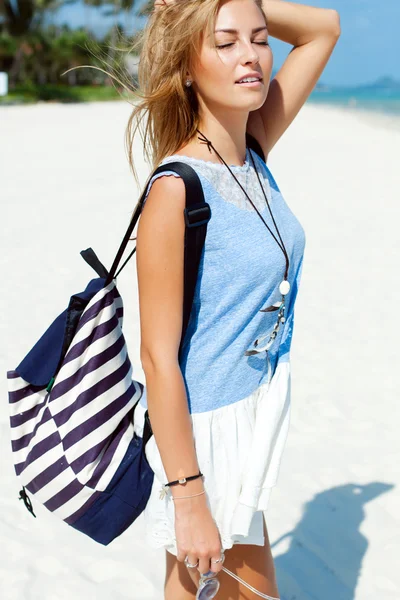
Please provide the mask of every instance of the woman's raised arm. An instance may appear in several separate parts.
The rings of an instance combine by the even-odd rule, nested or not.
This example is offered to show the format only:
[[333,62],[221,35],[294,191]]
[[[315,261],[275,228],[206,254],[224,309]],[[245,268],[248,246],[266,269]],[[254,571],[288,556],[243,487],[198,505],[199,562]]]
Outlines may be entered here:
[[[257,110],[250,113],[247,128],[259,141],[266,156],[295,118],[316,85],[332,53],[341,33],[339,13],[335,10],[315,7],[282,0],[263,0],[263,7],[268,20],[267,24],[269,35],[294,46],[281,68],[271,81],[267,97],[263,105]],[[265,137],[258,134],[260,123],[264,125]]]

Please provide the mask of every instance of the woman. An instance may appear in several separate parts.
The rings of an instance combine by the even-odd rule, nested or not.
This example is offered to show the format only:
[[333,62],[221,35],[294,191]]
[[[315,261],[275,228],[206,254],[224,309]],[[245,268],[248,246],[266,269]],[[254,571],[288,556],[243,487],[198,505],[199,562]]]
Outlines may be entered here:
[[[222,599],[256,598],[223,569],[223,565],[267,597],[280,598],[264,515],[271,489],[276,483],[289,423],[290,405],[290,345],[292,336],[294,305],[301,274],[305,239],[304,231],[282,197],[266,162],[268,155],[298,113],[320,77],[340,35],[338,12],[276,0],[159,0],[146,26],[138,79],[144,100],[132,112],[129,128],[140,111],[147,110],[153,166],[177,160],[190,164],[198,175],[211,210],[189,326],[185,335],[183,360],[177,361],[182,327],[183,268],[185,188],[182,179],[172,170],[151,178],[137,233],[137,263],[141,333],[141,359],[146,379],[145,393],[137,409],[135,428],[140,436],[147,406],[154,434],[146,447],[146,456],[155,473],[153,489],[145,513],[147,542],[166,549],[165,600],[194,600],[201,574],[218,575]],[[270,35],[294,46],[275,78],[270,82],[273,60],[268,41]],[[265,160],[245,143],[250,139],[257,141]]]

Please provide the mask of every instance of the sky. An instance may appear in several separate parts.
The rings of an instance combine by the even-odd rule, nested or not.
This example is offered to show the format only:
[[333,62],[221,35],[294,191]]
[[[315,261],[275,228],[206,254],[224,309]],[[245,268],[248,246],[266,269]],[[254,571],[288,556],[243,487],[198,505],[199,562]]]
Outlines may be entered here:
[[[321,78],[321,83],[336,85],[356,85],[372,82],[383,76],[390,76],[400,81],[400,38],[399,34],[400,18],[400,0],[309,0],[301,3],[318,7],[335,9],[340,13],[342,33],[331,58]],[[111,19],[102,17],[96,9],[84,8],[79,4],[66,6],[53,18],[58,22],[67,22],[74,27],[89,22],[92,29],[100,34],[111,25]],[[289,45],[271,37],[271,45],[274,55],[274,68],[279,69],[291,49]],[[126,21],[129,30],[134,31],[141,22],[131,15]]]

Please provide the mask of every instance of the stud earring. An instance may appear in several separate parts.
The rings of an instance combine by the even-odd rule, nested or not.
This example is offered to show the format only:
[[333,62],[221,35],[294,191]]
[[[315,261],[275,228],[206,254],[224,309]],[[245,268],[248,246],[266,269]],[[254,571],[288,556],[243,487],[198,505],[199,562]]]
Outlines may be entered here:
[[185,83],[186,87],[190,87],[192,85],[192,81],[188,79],[187,79]]

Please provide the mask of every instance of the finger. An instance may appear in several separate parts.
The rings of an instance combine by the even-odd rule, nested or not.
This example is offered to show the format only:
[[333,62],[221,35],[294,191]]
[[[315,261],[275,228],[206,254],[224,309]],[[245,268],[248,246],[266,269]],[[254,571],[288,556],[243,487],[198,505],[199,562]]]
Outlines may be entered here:
[[[211,566],[211,570],[215,573],[219,573],[222,569],[223,563],[225,559],[225,554],[224,556],[222,549],[219,553],[215,553],[215,555],[211,557],[211,561],[210,562]],[[216,563],[214,561],[216,560],[220,560],[220,562]],[[219,559],[223,558],[222,559],[222,560]]]
[[158,0],[158,1],[154,3],[154,8],[155,10],[159,10],[167,5],[165,1],[166,0]]
[[185,559],[187,555],[187,552],[181,548],[178,547],[177,552],[177,560],[180,562],[184,562]]
[[222,563],[217,563],[211,562],[210,566],[211,572],[219,574],[222,569]]
[[208,557],[199,557],[199,563],[198,568],[199,572],[201,575],[207,573],[212,570],[211,569],[210,558]]
[[[192,565],[197,565],[198,561],[198,558],[193,553],[189,553],[187,554],[188,558],[188,563]],[[193,571],[195,567],[190,568],[189,566],[189,570],[193,569]]]

